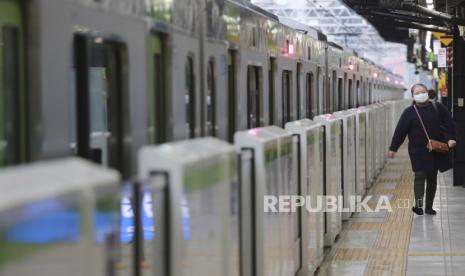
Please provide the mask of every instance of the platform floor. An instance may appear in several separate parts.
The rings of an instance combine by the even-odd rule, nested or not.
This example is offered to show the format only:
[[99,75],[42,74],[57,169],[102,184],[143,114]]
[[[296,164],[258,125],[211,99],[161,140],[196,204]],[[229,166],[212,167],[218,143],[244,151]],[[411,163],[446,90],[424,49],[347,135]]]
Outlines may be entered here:
[[367,194],[374,195],[373,202],[368,202],[371,207],[377,200],[376,196],[383,195],[389,196],[393,212],[382,211],[373,213],[363,212],[356,214],[348,221],[344,223],[343,230],[337,243],[329,252],[317,275],[372,275],[376,276],[387,275],[463,275],[465,268],[465,189],[461,187],[453,187],[451,171],[438,175],[438,186],[434,207],[439,213],[435,216],[428,215],[420,216],[414,216],[411,207],[413,203],[413,175],[407,153],[406,147],[402,147],[395,159],[389,161],[385,168]]

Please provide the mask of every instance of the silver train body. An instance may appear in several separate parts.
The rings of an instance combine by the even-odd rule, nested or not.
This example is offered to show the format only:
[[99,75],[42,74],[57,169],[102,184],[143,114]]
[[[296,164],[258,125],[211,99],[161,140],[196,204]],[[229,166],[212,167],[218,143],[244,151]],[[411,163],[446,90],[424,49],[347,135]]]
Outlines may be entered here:
[[126,176],[133,175],[137,164],[134,153],[143,145],[203,136],[212,136],[231,141],[235,131],[259,126],[276,125],[283,127],[286,122],[402,97],[401,79],[350,51],[325,41],[324,35],[314,30],[299,31],[281,23],[279,19],[249,4],[227,1],[176,0],[172,1],[82,1],[34,0],[25,2],[23,12],[26,34],[25,56],[28,80],[27,84],[29,129],[28,155],[34,160],[66,156],[75,153],[85,157],[96,155],[101,162],[124,171]]
[[[135,177],[142,166],[137,153],[145,146],[209,136],[232,143],[236,132],[269,126],[285,127],[287,123],[307,118],[316,120],[318,116],[357,108],[366,110],[361,120],[363,136],[363,159],[357,167],[357,174],[365,183],[358,193],[363,194],[381,170],[385,161],[384,150],[403,101],[402,78],[359,56],[354,52],[327,41],[323,33],[275,16],[245,1],[219,0],[105,0],[99,1],[77,0],[0,0],[0,4],[16,12],[19,35],[16,39],[19,51],[18,79],[22,84],[17,101],[22,108],[16,122],[21,124],[17,131],[0,138],[0,166],[26,161],[46,160],[76,155],[119,171],[124,181]],[[171,250],[145,255],[141,253],[153,247],[152,243],[145,244],[137,232],[134,236],[136,251],[127,240],[118,251],[123,260],[111,262],[115,267],[91,275],[190,275],[179,267],[175,267],[166,254]],[[233,263],[218,270],[234,275],[265,275],[264,262],[242,258],[238,255]],[[132,185],[121,192],[122,203],[140,206],[146,184]],[[250,224],[241,226],[239,233],[245,237],[236,248],[247,249],[259,233]],[[169,198],[160,199],[164,194],[155,189],[155,217],[164,221],[170,221],[156,210],[169,206]],[[241,175],[252,174],[253,158],[247,154],[239,156]],[[304,276],[312,270],[302,262],[306,267],[279,270],[283,276],[292,271]],[[322,133],[319,147],[312,149],[316,156],[325,156],[318,149],[329,151]],[[324,240],[325,245],[331,246],[337,233],[337,229]],[[9,141],[16,137],[22,143],[10,150]],[[344,149],[339,147],[337,162],[341,167]],[[255,258],[257,252],[241,251],[244,256]],[[155,240],[157,248],[165,248],[167,243]],[[288,136],[276,127],[274,135]],[[322,167],[314,170],[323,174],[327,171]],[[311,231],[302,223],[302,233]],[[195,267],[200,271],[209,271],[207,267]],[[316,255],[303,250],[302,256]],[[294,162],[298,151],[293,147]],[[341,130],[351,128],[341,123]],[[158,260],[149,260],[150,256],[158,256]],[[320,160],[322,166],[332,166]],[[16,155],[22,158],[8,158]]]

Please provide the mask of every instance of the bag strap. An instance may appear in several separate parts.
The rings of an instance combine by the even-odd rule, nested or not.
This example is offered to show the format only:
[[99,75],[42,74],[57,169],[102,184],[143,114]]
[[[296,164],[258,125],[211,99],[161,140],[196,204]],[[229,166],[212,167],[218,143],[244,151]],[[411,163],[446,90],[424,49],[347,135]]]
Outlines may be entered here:
[[422,119],[420,114],[419,113],[417,108],[415,104],[414,106],[413,106],[415,110],[421,124],[425,134],[428,140],[429,142],[430,140],[430,138],[425,127]]

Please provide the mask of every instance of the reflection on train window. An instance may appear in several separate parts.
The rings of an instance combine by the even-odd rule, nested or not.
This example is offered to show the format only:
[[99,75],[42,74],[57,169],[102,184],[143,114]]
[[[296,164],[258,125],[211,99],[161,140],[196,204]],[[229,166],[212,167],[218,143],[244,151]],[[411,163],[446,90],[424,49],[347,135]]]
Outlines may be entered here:
[[216,99],[215,66],[215,62],[213,58],[208,61],[207,76],[207,92],[205,100],[206,104],[206,136],[215,136],[216,132]]
[[269,123],[270,125],[274,125],[276,120],[275,115],[275,78],[276,62],[276,58],[271,57],[270,59],[269,76]]
[[314,80],[314,78],[313,73],[307,73],[306,76],[306,118],[312,119],[316,112],[317,105],[316,100],[317,100],[315,90],[313,86]]
[[0,42],[0,60],[3,59],[3,64],[0,64],[3,69],[3,74],[0,78],[0,92],[3,91],[0,95],[0,166],[15,164],[20,162],[22,153],[21,148],[22,137],[21,133],[24,126],[24,118],[21,118],[21,109],[20,73],[19,54],[19,31],[17,27],[5,26],[1,30],[2,36]]
[[344,108],[344,97],[343,84],[343,80],[342,78],[338,78],[337,89],[337,111],[343,110]]
[[353,100],[353,89],[352,85],[353,85],[352,79],[349,79],[348,82],[348,106],[349,108],[353,108],[354,107]]
[[186,120],[186,137],[191,138],[195,137],[195,132],[196,110],[195,105],[196,107],[195,94],[195,82],[194,65],[194,61],[192,56],[188,56],[186,61],[185,68],[185,89]]
[[247,128],[253,128],[261,126],[262,92],[262,68],[257,66],[248,66],[247,75]]
[[292,72],[290,71],[284,70],[282,73],[282,126],[284,127],[286,123],[292,121],[292,96],[291,92],[292,82]]
[[74,37],[74,66],[72,70],[75,80],[75,86],[72,86],[70,98],[73,102],[70,106],[75,106],[76,113],[69,116],[76,121],[75,129],[71,131],[71,144],[76,143],[78,155],[110,167],[118,169],[124,177],[129,176],[129,158],[126,154],[127,148],[124,141],[127,140],[128,133],[127,88],[127,82],[125,73],[126,59],[126,46],[117,42],[103,40],[102,38],[94,38],[78,34]]
[[233,137],[236,130],[236,95],[237,91],[236,86],[237,88],[236,79],[236,61],[235,63],[236,52],[229,50],[228,53],[228,141],[233,142]]

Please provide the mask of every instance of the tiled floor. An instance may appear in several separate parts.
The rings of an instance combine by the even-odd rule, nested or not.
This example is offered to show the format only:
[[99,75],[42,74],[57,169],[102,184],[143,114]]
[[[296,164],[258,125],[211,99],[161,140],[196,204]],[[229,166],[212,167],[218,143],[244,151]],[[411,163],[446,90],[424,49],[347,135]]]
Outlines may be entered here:
[[439,213],[435,216],[426,215],[422,216],[414,216],[409,248],[409,252],[406,275],[465,275],[465,189],[462,187],[452,187],[452,172],[447,172],[438,176],[438,187],[434,207]]
[[[394,219],[394,213],[384,211],[375,213],[362,212],[353,216],[348,222],[344,223],[344,229],[337,243],[330,251],[320,269],[318,275],[426,275],[465,275],[465,187],[452,187],[452,171],[438,175],[438,187],[434,207],[439,213],[435,216],[428,215],[420,216],[414,216],[410,209],[413,200],[408,200],[403,212]],[[390,201],[396,204],[404,204],[401,193],[410,193],[409,197],[412,197],[413,184],[404,184],[413,182],[413,176],[404,174],[401,178],[400,167],[395,165],[401,163],[408,164],[408,157],[403,159],[395,159],[380,176],[381,181],[373,186],[372,193],[385,195],[389,196]],[[369,204],[377,201],[377,197],[372,197]],[[390,226],[388,221],[396,219]],[[394,247],[391,243],[398,243]],[[396,264],[399,268],[395,269]]]

